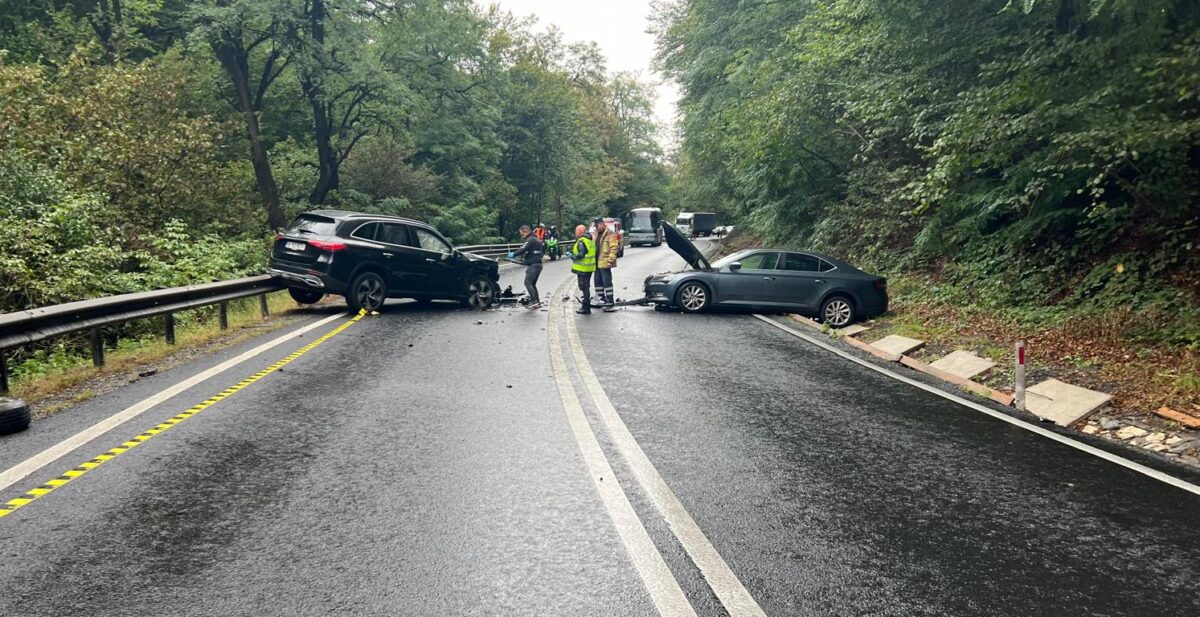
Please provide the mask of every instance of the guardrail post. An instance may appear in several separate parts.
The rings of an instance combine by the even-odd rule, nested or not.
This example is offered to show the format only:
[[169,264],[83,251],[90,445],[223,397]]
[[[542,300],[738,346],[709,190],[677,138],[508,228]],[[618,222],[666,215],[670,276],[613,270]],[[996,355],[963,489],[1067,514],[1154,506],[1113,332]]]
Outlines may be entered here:
[[1025,373],[1026,365],[1026,361],[1025,344],[1023,340],[1016,343],[1016,363],[1015,376],[1014,403],[1017,409],[1021,411],[1026,411],[1026,398],[1025,387],[1026,377]]
[[166,342],[171,345],[174,345],[176,341],[175,330],[175,321],[173,313],[167,313],[165,316],[165,334]]
[[221,330],[228,330],[228,302],[220,302],[218,305],[218,311],[219,325]]
[[0,350],[0,394],[7,394],[9,391],[9,376],[7,362],[7,350]]
[[261,315],[263,319],[269,318],[270,314],[269,307],[266,293],[264,293],[260,295],[259,294]]
[[90,330],[90,348],[94,367],[101,367],[105,365],[103,338],[102,335],[102,329],[97,327]]

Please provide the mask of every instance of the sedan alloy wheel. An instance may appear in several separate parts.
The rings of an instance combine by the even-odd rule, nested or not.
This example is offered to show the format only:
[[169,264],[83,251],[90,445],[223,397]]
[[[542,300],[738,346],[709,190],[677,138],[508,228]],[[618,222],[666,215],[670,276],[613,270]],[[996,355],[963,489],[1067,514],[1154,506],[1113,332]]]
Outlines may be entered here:
[[678,294],[678,302],[680,307],[687,312],[698,312],[707,307],[710,301],[710,297],[708,289],[702,284],[694,282],[689,282],[680,287]]
[[853,319],[853,309],[848,300],[840,297],[835,297],[828,300],[824,303],[821,315],[824,322],[831,327],[839,328],[850,324]]

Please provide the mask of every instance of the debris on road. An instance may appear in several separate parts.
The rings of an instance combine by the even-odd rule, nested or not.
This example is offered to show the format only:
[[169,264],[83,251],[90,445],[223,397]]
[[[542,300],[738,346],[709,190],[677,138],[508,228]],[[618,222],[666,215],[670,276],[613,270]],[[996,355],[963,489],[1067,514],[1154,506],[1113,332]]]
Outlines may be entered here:
[[1123,440],[1128,440],[1146,435],[1148,431],[1132,426],[1127,426],[1116,432],[1116,438]]
[[1190,429],[1200,429],[1200,418],[1182,412],[1176,411],[1164,406],[1155,411],[1156,415],[1176,422]]

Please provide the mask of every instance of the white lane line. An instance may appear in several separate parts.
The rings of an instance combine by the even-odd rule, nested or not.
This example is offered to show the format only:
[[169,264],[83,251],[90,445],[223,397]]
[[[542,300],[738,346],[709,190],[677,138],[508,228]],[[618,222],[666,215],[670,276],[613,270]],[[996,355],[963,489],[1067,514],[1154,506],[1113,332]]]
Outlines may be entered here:
[[753,315],[757,318],[790,334],[849,360],[892,378],[939,396],[1036,434],[1108,461],[1189,492],[1200,495],[1200,486],[1191,483],[1095,447],[1069,438],[1054,432],[988,408],[977,403],[896,373],[864,360],[826,343],[761,315]]
[[733,617],[750,616],[765,616],[764,611],[730,568],[648,458],[619,415],[604,391],[585,354],[573,318],[567,317],[567,336],[578,371],[610,434],[616,447],[629,465],[642,488],[649,496],[728,613]]
[[98,437],[148,410],[197,385],[277,346],[333,321],[344,317],[347,313],[339,313],[279,337],[167,388],[106,418],[53,446],[0,473],[0,491],[4,489]]
[[561,314],[564,305],[556,305],[551,310],[548,322],[550,357],[553,373],[571,429],[593,482],[630,558],[644,583],[658,612],[665,616],[695,617],[696,613],[688,601],[683,591],[649,536],[616,478],[588,422],[567,371],[561,345],[557,315]]

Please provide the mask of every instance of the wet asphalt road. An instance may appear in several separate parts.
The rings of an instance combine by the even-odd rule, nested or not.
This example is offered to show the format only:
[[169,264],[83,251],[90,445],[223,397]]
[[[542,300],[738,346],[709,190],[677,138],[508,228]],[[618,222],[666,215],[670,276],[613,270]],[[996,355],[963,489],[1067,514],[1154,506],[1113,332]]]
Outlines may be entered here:
[[[549,362],[548,313],[503,308],[484,313],[398,302],[378,317],[366,318],[266,378],[0,521],[0,615],[654,615],[652,600],[606,512],[566,418]],[[598,380],[638,443],[721,556],[768,615],[1200,615],[1200,498],[850,364],[743,314],[689,316],[632,308],[575,320]],[[0,438],[1,471],[110,414],[259,343],[255,341],[135,383],[42,421],[26,434]],[[722,606],[633,475],[584,394],[584,412],[637,515],[698,614],[724,614]],[[291,354],[336,323],[263,355],[177,397],[4,490],[4,502]],[[616,271],[617,296],[637,297],[643,276],[682,265],[666,247],[630,250]],[[567,276],[567,265],[548,264],[540,286],[546,299]],[[503,281],[519,289],[520,270],[509,270]],[[330,316],[335,308],[320,308],[308,320]]]

